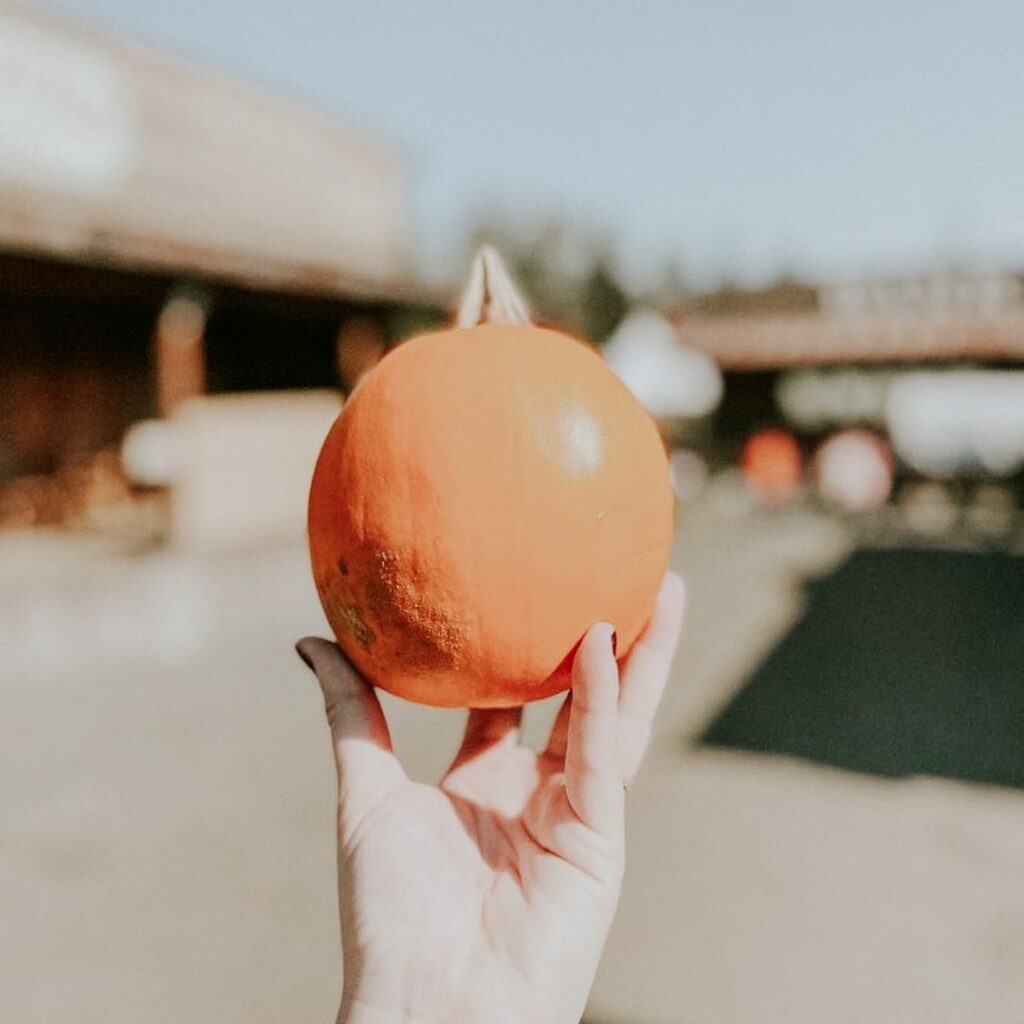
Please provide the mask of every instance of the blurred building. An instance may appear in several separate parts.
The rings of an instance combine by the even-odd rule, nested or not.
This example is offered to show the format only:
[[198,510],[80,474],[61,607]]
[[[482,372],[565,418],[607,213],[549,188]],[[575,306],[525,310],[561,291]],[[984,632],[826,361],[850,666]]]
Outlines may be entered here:
[[[407,281],[407,225],[403,207],[401,163],[394,152],[377,140],[254,88],[73,22],[0,1],[0,488],[0,518],[27,523],[62,518],[61,491],[53,482],[88,467],[106,452],[108,474],[117,473],[116,454],[129,428],[140,420],[170,419],[198,396],[318,389],[322,409],[376,357],[401,318],[431,303]],[[151,434],[135,449],[144,475],[181,474],[187,459]],[[264,410],[257,399],[234,405],[239,415],[261,419],[264,443],[275,436],[271,422],[306,418],[278,395]],[[226,412],[218,411],[215,435],[224,436]]]
[[723,290],[674,313],[673,321],[683,345],[708,354],[724,372],[725,390],[714,424],[719,457],[735,461],[746,439],[759,429],[785,427],[810,447],[839,430],[863,427],[896,442],[900,470],[938,475],[1019,476],[1024,457],[1024,284],[1016,275],[976,275],[946,272],[920,276],[844,283],[818,289],[790,283],[762,291]]

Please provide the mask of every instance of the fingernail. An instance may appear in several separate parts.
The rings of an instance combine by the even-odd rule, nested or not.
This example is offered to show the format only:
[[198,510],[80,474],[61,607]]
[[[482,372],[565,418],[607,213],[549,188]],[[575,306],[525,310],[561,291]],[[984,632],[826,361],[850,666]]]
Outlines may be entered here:
[[303,641],[296,642],[295,648],[296,652],[300,658],[310,670],[315,672],[314,666],[312,660],[304,650],[303,647]]

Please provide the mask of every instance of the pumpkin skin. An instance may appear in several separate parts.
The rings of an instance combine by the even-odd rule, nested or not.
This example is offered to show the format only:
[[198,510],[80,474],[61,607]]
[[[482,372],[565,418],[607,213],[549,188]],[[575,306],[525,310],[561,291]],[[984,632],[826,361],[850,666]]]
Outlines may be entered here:
[[441,706],[507,707],[542,698],[569,687],[572,654],[588,627],[601,620],[616,626],[618,657],[626,655],[647,622],[667,564],[672,535],[673,500],[664,445],[650,416],[594,351],[570,336],[531,326],[486,324],[423,335],[394,348],[361,382],[332,426],[319,456],[310,492],[308,527],[313,575],[325,613],[342,649],[362,674],[375,685],[412,701]]

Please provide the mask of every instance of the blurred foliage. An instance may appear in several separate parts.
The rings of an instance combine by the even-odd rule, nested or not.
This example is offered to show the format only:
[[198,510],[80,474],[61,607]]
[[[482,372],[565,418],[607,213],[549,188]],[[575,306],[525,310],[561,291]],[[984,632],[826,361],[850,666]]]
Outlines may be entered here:
[[481,224],[471,235],[470,254],[486,241],[497,248],[523,291],[535,322],[554,326],[599,345],[605,341],[634,304],[636,296],[632,295],[619,274],[610,246],[599,239],[579,232],[560,220],[549,220],[531,227],[515,226],[496,217]]
[[749,288],[727,283],[698,295],[691,289],[678,263],[667,261],[660,275],[653,275],[651,286],[640,290],[630,287],[620,272],[612,244],[598,234],[589,233],[556,218],[524,225],[492,214],[471,233],[466,263],[481,244],[487,242],[497,247],[523,291],[536,322],[555,326],[599,345],[606,341],[632,308],[640,305],[670,313],[684,311],[704,315],[795,313],[817,312],[820,304],[817,288],[789,278],[761,288]]
[[819,292],[814,286],[791,280],[782,280],[760,289],[743,288],[731,285],[725,285],[715,290],[695,297],[686,304],[689,310],[706,315],[784,313],[818,312],[819,308]]
[[604,343],[629,311],[631,305],[630,298],[617,279],[610,264],[600,257],[592,266],[581,283],[579,299],[581,303],[582,335],[595,342]]
[[692,300],[694,293],[678,262],[670,261],[665,266],[658,280],[648,294],[640,297],[649,307],[667,312],[688,305]]
[[390,347],[413,336],[442,328],[451,321],[451,313],[446,308],[432,306],[411,304],[397,306],[389,311],[384,318],[382,326],[386,346]]

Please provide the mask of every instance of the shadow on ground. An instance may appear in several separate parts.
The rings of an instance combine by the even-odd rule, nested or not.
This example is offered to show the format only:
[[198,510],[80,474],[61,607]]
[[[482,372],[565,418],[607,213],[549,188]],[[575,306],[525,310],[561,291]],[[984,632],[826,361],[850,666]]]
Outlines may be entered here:
[[807,611],[700,739],[705,745],[795,756],[851,770],[893,777],[927,774],[1024,788],[1024,558],[1008,554],[919,550],[861,550],[833,573],[808,584]]

